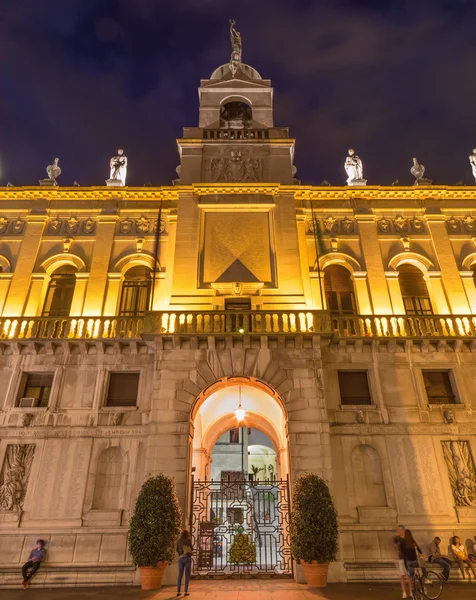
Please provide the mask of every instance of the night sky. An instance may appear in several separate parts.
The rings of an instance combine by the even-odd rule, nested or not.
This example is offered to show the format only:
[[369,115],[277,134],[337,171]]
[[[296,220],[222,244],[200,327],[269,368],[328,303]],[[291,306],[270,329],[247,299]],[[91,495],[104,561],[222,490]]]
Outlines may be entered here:
[[243,61],[255,67],[263,78],[271,78],[275,91],[275,126],[287,126],[297,141],[295,163],[303,183],[319,184],[324,178],[337,186],[345,183],[344,161],[348,147],[354,147],[364,162],[364,174],[370,184],[411,183],[412,157],[416,155],[435,184],[474,183],[467,156],[476,145],[476,0],[62,0],[4,0],[0,16],[1,74],[0,185],[36,185],[56,155],[63,170],[59,185],[103,185],[109,173],[109,159],[118,147],[123,147],[129,159],[128,185],[170,185],[178,162],[175,138],[181,137],[182,127],[198,125],[198,80],[208,78],[215,68],[230,60],[228,18],[235,18],[243,39]]

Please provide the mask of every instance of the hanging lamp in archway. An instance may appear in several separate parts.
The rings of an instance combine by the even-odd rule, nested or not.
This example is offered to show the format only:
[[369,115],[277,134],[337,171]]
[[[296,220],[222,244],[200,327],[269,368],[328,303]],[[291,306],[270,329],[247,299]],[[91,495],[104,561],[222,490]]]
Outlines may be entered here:
[[243,421],[245,417],[246,413],[245,409],[242,406],[242,396],[241,398],[242,391],[242,387],[240,384],[239,389],[239,404],[236,410],[235,411],[235,415],[239,423]]

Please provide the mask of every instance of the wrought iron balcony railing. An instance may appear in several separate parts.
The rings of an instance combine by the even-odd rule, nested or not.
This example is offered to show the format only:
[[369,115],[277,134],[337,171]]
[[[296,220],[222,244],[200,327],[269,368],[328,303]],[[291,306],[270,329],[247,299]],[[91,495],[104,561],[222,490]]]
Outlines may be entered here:
[[304,311],[169,311],[148,313],[143,317],[6,317],[0,318],[0,340],[89,340],[139,339],[143,336],[168,335],[216,335],[223,334],[244,335],[313,334],[345,338],[476,338],[476,315],[395,315],[385,316],[363,315],[334,316],[325,311]]

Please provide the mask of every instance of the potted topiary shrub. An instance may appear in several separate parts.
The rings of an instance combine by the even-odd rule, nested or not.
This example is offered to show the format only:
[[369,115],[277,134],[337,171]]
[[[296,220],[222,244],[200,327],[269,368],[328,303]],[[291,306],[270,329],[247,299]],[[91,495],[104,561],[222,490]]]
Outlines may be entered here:
[[329,563],[336,560],[338,545],[338,534],[337,515],[328,486],[322,479],[315,474],[305,474],[297,478],[294,485],[290,532],[291,536],[291,554],[298,564],[302,564],[307,583],[310,587],[326,587]]
[[163,575],[167,564],[173,560],[175,555],[175,545],[181,531],[182,516],[173,479],[162,474],[150,478],[143,484],[136,502],[134,513],[131,519],[128,540],[129,548],[133,563],[140,568],[141,586],[144,590],[157,589],[161,587]]

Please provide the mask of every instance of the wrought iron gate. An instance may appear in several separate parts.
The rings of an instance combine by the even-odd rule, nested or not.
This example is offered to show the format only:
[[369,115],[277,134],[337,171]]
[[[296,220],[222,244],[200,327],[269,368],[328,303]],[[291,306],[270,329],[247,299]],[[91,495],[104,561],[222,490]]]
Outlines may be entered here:
[[248,577],[263,574],[274,576],[292,576],[292,562],[289,545],[289,488],[287,480],[271,481],[243,481],[224,480],[220,481],[192,481],[193,496],[191,511],[191,532],[194,551],[192,563],[192,574],[196,576],[210,576],[217,575],[228,577],[243,575]]

